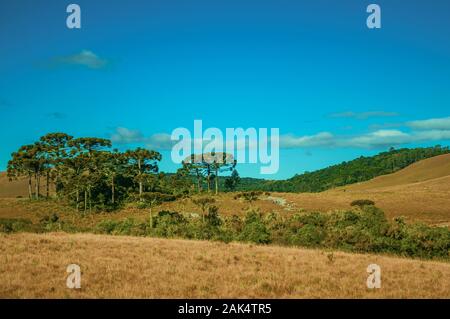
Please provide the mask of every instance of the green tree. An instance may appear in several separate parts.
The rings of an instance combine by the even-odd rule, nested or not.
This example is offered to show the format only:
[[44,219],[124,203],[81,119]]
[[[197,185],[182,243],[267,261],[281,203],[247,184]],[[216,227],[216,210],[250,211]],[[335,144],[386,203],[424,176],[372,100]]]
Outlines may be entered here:
[[136,148],[138,149],[126,151],[125,155],[127,158],[130,173],[138,184],[139,186],[139,198],[142,202],[142,196],[144,189],[144,183],[148,180],[150,175],[158,172],[158,162],[161,161],[162,157],[160,153],[155,151],[141,148]]
[[226,178],[225,183],[225,188],[230,191],[234,191],[239,183],[240,183],[240,178],[239,174],[236,169],[233,169],[231,176]]
[[64,162],[64,160],[68,155],[68,142],[74,138],[66,133],[50,133],[40,138],[40,143],[42,146],[45,153],[46,162],[46,197],[49,198],[49,192],[50,182],[52,178],[52,174],[53,172],[56,178],[55,188],[58,193],[58,185],[60,185],[61,177],[61,168]]
[[192,202],[201,209],[202,213],[202,221],[205,221],[205,216],[207,212],[207,210],[211,205],[215,203],[215,199],[210,197],[200,197],[202,198],[198,198],[192,199]]

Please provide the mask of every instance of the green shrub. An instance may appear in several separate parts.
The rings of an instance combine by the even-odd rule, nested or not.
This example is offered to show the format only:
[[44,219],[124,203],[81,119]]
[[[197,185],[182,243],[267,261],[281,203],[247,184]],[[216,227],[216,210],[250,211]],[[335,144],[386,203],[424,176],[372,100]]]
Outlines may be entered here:
[[369,206],[374,206],[375,204],[375,202],[371,200],[365,199],[360,199],[358,200],[354,200],[351,204],[351,206],[356,206],[360,207]]
[[139,222],[131,218],[127,218],[121,221],[108,220],[102,221],[96,225],[96,230],[101,233],[115,235],[122,235],[141,236],[145,236],[147,231],[147,224]]
[[291,236],[290,244],[308,247],[316,247],[320,246],[322,242],[325,238],[326,234],[323,228],[312,224],[307,224],[300,228],[299,228],[297,232]]
[[152,230],[157,236],[164,237],[185,237],[182,235],[187,235],[188,227],[186,227],[188,222],[184,216],[177,212],[165,211],[161,211],[153,218],[154,224]]
[[14,219],[0,218],[0,233],[12,233],[26,231],[31,231],[33,226],[31,220],[27,219],[20,219],[22,218]]
[[208,212],[206,216],[205,217],[205,222],[210,226],[214,227],[218,227],[222,225],[222,221],[219,216],[218,210],[219,210],[217,206],[211,206],[208,208]]
[[264,223],[261,214],[251,211],[246,216],[243,228],[238,238],[240,241],[251,242],[259,244],[267,244],[271,242],[271,237],[270,233]]
[[[205,209],[204,219],[186,216],[174,211],[160,211],[153,219],[152,225],[147,221],[137,221],[130,218],[119,221],[113,220],[104,220],[97,224],[95,230],[100,233],[117,235],[154,236],[168,238],[172,237],[229,242],[234,240],[259,244],[275,243],[285,245],[294,245],[308,247],[319,247],[359,252],[388,253],[411,257],[448,259],[450,247],[450,230],[446,228],[433,227],[421,224],[407,224],[401,217],[389,222],[382,211],[374,206],[366,205],[357,210],[343,211],[328,213],[309,213],[295,214],[289,217],[283,216],[276,213],[271,213],[264,216],[258,211],[250,210],[244,218],[234,215],[229,217],[221,218],[217,207],[209,205]],[[30,220],[14,219],[0,219],[0,232],[10,233],[20,231],[80,231],[73,226],[62,221],[56,213],[43,218],[39,224],[33,225]]]
[[115,233],[115,230],[117,226],[119,223],[118,221],[110,220],[104,220],[102,221],[96,225],[96,230],[101,233],[106,234],[111,234]]

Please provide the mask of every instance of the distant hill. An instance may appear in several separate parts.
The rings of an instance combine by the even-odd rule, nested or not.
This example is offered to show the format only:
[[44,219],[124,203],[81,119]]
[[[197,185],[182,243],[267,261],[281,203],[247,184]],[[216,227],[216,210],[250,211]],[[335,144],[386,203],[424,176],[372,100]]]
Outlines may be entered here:
[[346,186],[346,190],[367,190],[404,185],[427,182],[426,184],[432,184],[437,182],[431,180],[440,180],[443,178],[450,176],[450,154],[445,154],[420,161],[392,174],[380,176],[365,182]]
[[27,180],[23,178],[20,179],[16,181],[10,182],[6,172],[0,172],[0,198],[13,198],[20,196],[24,197],[28,196],[27,191],[28,191]]
[[[370,180],[376,177],[396,172],[410,165],[425,159],[441,155],[450,153],[449,147],[434,146],[436,147],[391,150],[371,157],[361,157],[351,161],[332,166],[312,172],[308,172],[298,175],[286,180],[276,181],[264,181],[260,180],[254,183],[247,181],[245,188],[255,190],[286,192],[320,192],[334,188]],[[439,172],[434,172],[438,176]]]
[[[9,177],[7,176],[6,172],[0,172],[0,198],[9,198],[24,197],[24,198],[28,197],[28,179],[23,177],[19,178],[20,179],[10,181]],[[45,194],[45,178],[42,178],[40,185],[41,194]],[[35,187],[34,181],[32,182],[33,192]],[[52,191],[54,187],[50,184],[50,190]]]
[[450,226],[450,154],[445,154],[420,161],[394,173],[377,177],[367,181],[344,186],[317,193],[285,193],[277,195],[286,199],[294,208],[309,211],[330,211],[338,209],[349,209],[352,201],[359,199],[369,199],[374,201],[377,207],[381,208],[390,219],[401,216],[405,217],[407,221],[418,221],[440,226]]

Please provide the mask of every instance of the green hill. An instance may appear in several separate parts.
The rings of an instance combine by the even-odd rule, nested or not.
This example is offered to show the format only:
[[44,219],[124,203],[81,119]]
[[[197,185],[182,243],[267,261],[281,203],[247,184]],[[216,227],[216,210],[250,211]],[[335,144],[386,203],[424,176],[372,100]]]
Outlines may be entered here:
[[434,146],[436,147],[407,149],[391,149],[387,152],[383,152],[375,156],[367,157],[363,156],[351,161],[342,163],[312,172],[306,172],[286,180],[273,181],[263,180],[248,180],[238,188],[241,190],[257,190],[287,192],[319,192],[341,186],[367,181],[378,176],[394,173],[412,164],[425,159],[444,154],[450,153],[449,147]]

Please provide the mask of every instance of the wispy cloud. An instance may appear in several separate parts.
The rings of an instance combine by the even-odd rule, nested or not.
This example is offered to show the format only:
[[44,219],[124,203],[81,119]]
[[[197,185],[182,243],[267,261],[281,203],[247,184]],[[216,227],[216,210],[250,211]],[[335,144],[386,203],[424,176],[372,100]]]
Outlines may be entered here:
[[170,150],[176,142],[171,140],[171,135],[169,134],[163,133],[159,133],[153,135],[148,138],[146,142],[146,146],[151,149],[164,150]]
[[138,130],[131,130],[127,128],[123,127],[119,127],[115,129],[115,131],[111,136],[111,140],[113,143],[120,144],[129,144],[140,143],[145,142],[145,138],[142,133]]
[[436,118],[424,120],[412,121],[407,123],[408,126],[414,129],[421,130],[450,130],[450,117],[445,117],[447,118]]
[[322,132],[315,135],[307,136],[303,136],[297,137],[291,134],[287,135],[280,136],[280,147],[289,149],[290,148],[318,147],[319,146],[331,146],[335,144],[335,139],[336,139],[334,135],[328,132]]
[[171,149],[175,142],[171,140],[171,134],[161,133],[155,134],[149,137],[145,137],[143,133],[138,130],[134,130],[123,127],[119,127],[115,129],[115,132],[111,136],[111,141],[115,144],[121,145],[132,144],[145,144],[145,146],[152,149],[163,150]]
[[380,130],[373,132],[354,137],[348,138],[344,138],[336,140],[336,146],[347,147],[362,148],[369,149],[380,148],[384,148],[392,146],[396,146],[412,142],[412,136],[407,133],[397,130]]
[[336,136],[329,133],[320,133],[314,136],[304,136],[296,137],[291,135],[280,137],[280,147],[285,148],[311,148],[318,147],[341,148],[379,149],[416,143],[450,140],[450,130],[434,130],[422,131],[404,132],[400,130],[376,130],[378,131],[354,136]]
[[371,118],[394,117],[399,115],[398,113],[394,112],[377,111],[361,112],[357,112],[347,111],[349,112],[334,113],[330,114],[329,117],[334,118],[348,118],[360,120],[366,120],[370,118]]
[[[373,149],[384,149],[393,146],[395,147],[409,144],[442,141],[450,141],[450,116],[449,118],[425,120],[406,123],[409,128],[401,129],[378,129],[372,132],[359,134],[337,135],[330,132],[321,132],[311,135],[298,136],[291,134],[281,135],[279,141],[280,148],[285,149],[299,149],[326,148],[350,148]],[[119,126],[111,136],[112,142],[118,144],[142,144],[151,149],[164,150],[170,150],[177,141],[172,141],[170,134],[164,133],[160,133],[147,137],[138,130],[132,130]],[[250,148],[259,146],[257,141],[248,141],[244,140],[240,147]],[[204,145],[210,141],[203,140]],[[226,146],[229,141],[224,141]]]
[[109,64],[107,60],[99,57],[98,55],[93,52],[89,50],[83,50],[80,52],[72,55],[55,57],[50,62],[50,66],[71,65],[77,65],[86,67],[90,69],[100,69],[105,67]]

